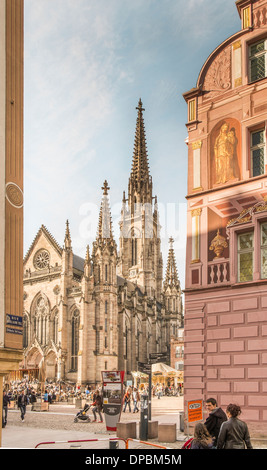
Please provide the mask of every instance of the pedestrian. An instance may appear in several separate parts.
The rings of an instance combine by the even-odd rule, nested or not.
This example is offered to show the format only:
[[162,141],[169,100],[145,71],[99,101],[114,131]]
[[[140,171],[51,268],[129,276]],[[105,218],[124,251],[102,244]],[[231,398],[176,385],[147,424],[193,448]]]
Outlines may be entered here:
[[134,388],[133,393],[133,402],[134,406],[133,413],[138,412],[139,412],[138,405],[139,400],[140,402],[140,396],[137,388]]
[[124,407],[123,412],[127,411],[126,410],[127,404],[129,408],[129,412],[131,412],[131,402],[130,404],[131,399],[131,395],[129,391],[130,390],[127,390],[124,396],[123,403],[124,403]]
[[93,422],[96,422],[97,420],[96,413],[100,414],[99,415],[100,421],[98,422],[103,422],[102,414],[101,413],[103,406],[102,398],[98,390],[97,390],[95,394],[95,399],[91,406],[93,406],[92,411],[94,415],[94,419]]
[[225,412],[221,409],[223,408],[218,407],[216,399],[212,398],[210,398],[206,400],[206,407],[209,412],[209,415],[204,423],[209,433],[214,439],[214,445],[216,446],[217,439],[220,431],[221,426],[223,422],[227,421],[227,417]]
[[224,422],[221,427],[217,442],[217,449],[245,449],[247,446],[248,450],[253,448],[250,440],[250,436],[247,424],[243,421],[241,421],[238,417],[241,413],[241,407],[235,404],[229,404],[226,410],[228,421]]
[[27,397],[24,393],[24,391],[23,389],[18,397],[18,408],[20,409],[21,413],[21,419],[23,423],[24,419],[26,413]]
[[37,401],[36,399],[36,395],[34,390],[31,391],[30,399],[30,403],[32,404],[36,402]]
[[2,428],[4,428],[6,426],[7,422],[7,418],[8,406],[10,403],[10,398],[8,394],[4,391],[3,392],[3,407],[2,424]]
[[203,423],[199,422],[195,425],[194,433],[194,437],[192,441],[191,442],[190,449],[210,449],[214,448],[214,441],[208,431],[206,427]]

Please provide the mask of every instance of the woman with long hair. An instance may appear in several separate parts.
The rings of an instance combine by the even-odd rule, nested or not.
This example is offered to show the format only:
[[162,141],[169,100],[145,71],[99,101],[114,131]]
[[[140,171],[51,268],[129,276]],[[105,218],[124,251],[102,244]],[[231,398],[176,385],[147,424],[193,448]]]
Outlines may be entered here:
[[203,423],[200,422],[195,425],[194,433],[194,437],[191,443],[190,449],[211,449],[213,446],[213,440],[208,431],[206,427]]
[[241,413],[241,407],[235,404],[229,404],[226,410],[228,420],[222,424],[218,438],[217,443],[217,449],[246,449],[244,448],[252,449],[248,427],[246,423],[238,418]]

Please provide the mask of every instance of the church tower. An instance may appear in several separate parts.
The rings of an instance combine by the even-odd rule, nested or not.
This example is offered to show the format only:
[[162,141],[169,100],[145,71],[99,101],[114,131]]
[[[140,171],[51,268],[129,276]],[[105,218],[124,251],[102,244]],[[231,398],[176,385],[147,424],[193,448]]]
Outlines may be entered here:
[[174,254],[173,243],[174,241],[172,237],[169,240],[169,244],[170,244],[167,263],[166,274],[163,287],[163,291],[165,302],[165,307],[166,315],[169,319],[169,338],[171,335],[178,336],[178,328],[182,327],[183,318],[182,295],[181,289],[176,266],[175,253]]
[[126,199],[124,191],[123,197],[120,226],[120,254],[118,264],[118,274],[124,278],[131,281],[142,287],[149,297],[155,297],[161,301],[162,281],[162,258],[159,233],[160,229],[158,217],[157,198],[153,197],[152,188],[153,190],[152,179],[150,174],[146,144],[145,131],[143,115],[144,108],[140,98],[137,109],[137,116],[132,167],[128,185],[128,199]]
[[95,343],[94,352],[96,377],[94,383],[101,381],[100,370],[113,370],[117,368],[118,347],[117,328],[118,322],[116,266],[117,260],[117,246],[112,234],[112,224],[109,201],[108,190],[110,189],[106,180],[102,188],[103,193],[99,217],[98,232],[96,240],[93,244],[92,257],[93,268],[94,286],[93,296],[94,300],[94,323],[92,327],[95,333]]

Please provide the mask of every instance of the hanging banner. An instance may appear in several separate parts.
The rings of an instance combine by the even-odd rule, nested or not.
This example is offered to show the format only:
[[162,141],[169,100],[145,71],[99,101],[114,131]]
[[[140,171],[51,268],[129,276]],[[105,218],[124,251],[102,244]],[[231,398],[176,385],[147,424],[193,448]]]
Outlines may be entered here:
[[103,407],[105,418],[106,423],[106,427],[108,431],[117,431],[117,424],[119,421],[121,413],[123,396],[123,387],[124,371],[102,371],[103,393]]

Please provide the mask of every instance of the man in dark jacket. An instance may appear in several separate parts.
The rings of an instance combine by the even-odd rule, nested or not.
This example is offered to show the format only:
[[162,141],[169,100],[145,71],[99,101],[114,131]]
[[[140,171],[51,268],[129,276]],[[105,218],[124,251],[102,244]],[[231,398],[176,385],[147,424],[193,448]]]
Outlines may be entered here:
[[7,418],[8,406],[10,403],[10,398],[4,390],[3,395],[3,408],[2,425],[3,429],[6,426],[7,422]]
[[24,394],[24,390],[22,390],[20,395],[18,397],[18,408],[20,409],[21,413],[21,420],[24,421],[24,417],[26,413],[26,405],[28,404],[28,400],[26,395]]
[[222,423],[228,420],[225,412],[219,407],[218,408],[217,402],[214,398],[210,398],[206,400],[206,407],[209,412],[209,415],[204,423],[210,434],[214,439],[214,445],[216,446],[218,437]]

